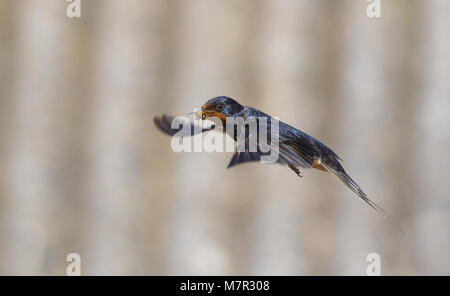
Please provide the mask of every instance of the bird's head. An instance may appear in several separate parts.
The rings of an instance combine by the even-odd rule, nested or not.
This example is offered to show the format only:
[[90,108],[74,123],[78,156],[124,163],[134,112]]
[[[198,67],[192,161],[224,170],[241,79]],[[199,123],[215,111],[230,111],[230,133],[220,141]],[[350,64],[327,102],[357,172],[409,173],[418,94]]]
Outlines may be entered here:
[[221,97],[216,97],[209,100],[202,106],[198,114],[203,120],[209,117],[217,117],[224,120],[228,117],[235,117],[245,108],[233,99],[225,96],[219,96]]

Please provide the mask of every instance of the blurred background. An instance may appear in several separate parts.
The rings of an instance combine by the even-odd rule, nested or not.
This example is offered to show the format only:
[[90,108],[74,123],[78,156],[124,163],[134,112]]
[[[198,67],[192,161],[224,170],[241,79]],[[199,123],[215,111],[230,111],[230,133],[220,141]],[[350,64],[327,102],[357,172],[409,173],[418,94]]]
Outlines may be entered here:
[[[0,0],[0,275],[65,275],[67,253],[80,253],[82,275],[366,275],[366,255],[374,251],[380,255],[382,275],[450,275],[450,132],[450,0],[381,0],[381,18],[368,18],[366,0],[235,0],[219,1],[197,0],[81,0],[81,18],[67,18],[66,9],[70,3],[63,0]],[[334,178],[319,171],[306,171],[302,180],[286,167],[275,165],[247,164],[226,170],[231,153],[173,153],[169,138],[158,131],[151,120],[161,113],[186,114],[217,95],[226,95],[266,112],[320,139],[343,157],[348,172],[404,231],[404,235]]]

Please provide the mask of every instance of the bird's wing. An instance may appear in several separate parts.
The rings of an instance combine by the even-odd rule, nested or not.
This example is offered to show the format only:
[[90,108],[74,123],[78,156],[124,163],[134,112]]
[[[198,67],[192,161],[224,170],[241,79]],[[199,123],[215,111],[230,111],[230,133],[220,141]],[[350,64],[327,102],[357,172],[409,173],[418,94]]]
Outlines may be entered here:
[[[203,125],[199,120],[193,120],[187,117],[179,117],[175,118],[175,117],[168,115],[164,114],[161,116],[156,116],[153,120],[156,126],[164,133],[171,136],[192,136],[196,134],[212,130],[215,128],[215,125],[212,125],[205,127]],[[176,120],[175,124],[176,128],[172,128],[172,121]],[[185,124],[183,129],[181,123]]]
[[[236,151],[231,160],[228,166],[228,168],[242,163],[254,161],[260,161],[262,156],[270,153],[274,153],[278,155],[277,163],[296,168],[311,168],[314,161],[312,149],[305,143],[294,141],[286,134],[285,124],[280,121],[279,136],[278,140],[272,139],[270,133],[267,136],[267,141],[262,141],[258,140],[257,145],[257,149],[253,152],[249,151],[249,132],[246,130],[245,137],[245,151]],[[265,128],[271,129],[271,120],[269,116],[269,120]],[[257,118],[258,132],[261,127]],[[258,111],[255,115],[265,114]],[[267,153],[261,151],[271,151]]]
[[[292,142],[288,141],[283,141],[277,145],[271,146],[271,153],[278,153],[278,158],[276,162],[280,164],[295,167],[307,168],[311,168],[312,164],[312,160],[310,161],[304,154],[299,152],[296,147]],[[260,150],[267,151],[267,148],[261,149],[263,147],[268,147],[268,144],[262,143],[258,143],[257,150],[258,151],[252,152],[248,149],[248,144],[246,146],[245,151],[235,151],[235,152],[230,161],[228,167],[229,168],[233,166],[247,162],[256,161],[260,161],[262,155],[267,155]],[[249,137],[245,137],[246,143],[248,143],[248,138]]]
[[228,168],[242,163],[256,161],[260,161],[261,159],[261,151],[258,146],[256,152],[250,152],[249,148],[249,139],[247,136],[245,139],[246,144],[245,147],[245,151],[238,152],[236,149],[227,167]]

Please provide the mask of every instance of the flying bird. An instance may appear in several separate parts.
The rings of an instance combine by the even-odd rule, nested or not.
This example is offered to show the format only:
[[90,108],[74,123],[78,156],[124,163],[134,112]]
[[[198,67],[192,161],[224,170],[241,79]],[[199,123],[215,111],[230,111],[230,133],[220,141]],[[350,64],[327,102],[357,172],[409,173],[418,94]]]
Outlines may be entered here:
[[[298,176],[302,177],[301,169],[307,169],[312,168],[325,172],[329,172],[335,176],[359,197],[379,213],[385,217],[385,212],[382,208],[372,201],[356,182],[347,174],[341,163],[341,158],[332,150],[318,140],[307,134],[281,121],[278,121],[279,130],[278,149],[278,158],[276,162],[280,164],[288,167],[295,172]],[[260,129],[259,119],[264,118],[268,123],[269,128],[273,119],[270,115],[251,107],[242,105],[235,100],[225,96],[220,96],[208,100],[195,114],[204,120],[211,117],[219,118],[223,124],[223,131],[232,136],[235,142],[238,140],[236,130],[233,131],[227,130],[226,119],[231,118],[235,119],[240,117],[246,120],[255,119]],[[248,146],[250,136],[247,130],[244,138],[246,143],[245,150],[241,151],[236,150],[228,166],[231,167],[245,162],[260,161],[263,154],[260,140],[258,146],[256,151],[251,151]],[[172,129],[171,124],[174,117],[167,115],[154,117],[154,122],[161,131],[172,136],[180,132],[180,129]],[[195,126],[195,121],[190,121],[191,129],[188,134],[182,136],[190,136],[198,133],[210,131],[215,129],[215,125],[206,128]]]

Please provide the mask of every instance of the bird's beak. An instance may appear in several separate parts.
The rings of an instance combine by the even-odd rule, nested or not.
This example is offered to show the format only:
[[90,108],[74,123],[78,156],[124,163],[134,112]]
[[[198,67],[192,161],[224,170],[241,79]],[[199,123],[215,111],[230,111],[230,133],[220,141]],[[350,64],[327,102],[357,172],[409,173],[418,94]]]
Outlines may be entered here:
[[202,119],[203,120],[207,119],[209,117],[217,116],[219,113],[214,110],[208,108],[210,107],[206,105],[203,105],[201,109],[197,111],[196,115],[197,117]]

